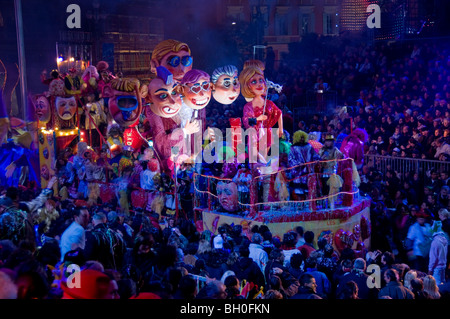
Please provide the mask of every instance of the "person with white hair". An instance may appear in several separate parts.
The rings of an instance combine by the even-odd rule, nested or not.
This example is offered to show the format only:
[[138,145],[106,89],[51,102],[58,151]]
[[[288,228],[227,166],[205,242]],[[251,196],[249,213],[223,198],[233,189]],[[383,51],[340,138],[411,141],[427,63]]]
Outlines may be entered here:
[[357,258],[353,263],[353,267],[351,271],[342,276],[338,284],[336,291],[336,296],[338,296],[345,287],[346,283],[352,281],[356,283],[358,287],[358,295],[359,299],[377,299],[379,290],[380,289],[376,287],[370,288],[367,284],[368,280],[370,280],[368,274],[366,274],[366,261],[362,258]]

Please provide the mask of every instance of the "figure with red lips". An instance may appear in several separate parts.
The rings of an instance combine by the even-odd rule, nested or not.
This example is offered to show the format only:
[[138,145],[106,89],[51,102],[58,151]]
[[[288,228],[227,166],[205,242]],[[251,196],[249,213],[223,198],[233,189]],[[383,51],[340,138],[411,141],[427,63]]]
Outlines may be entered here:
[[76,101],[75,96],[71,96],[65,97],[61,96],[57,96],[54,103],[57,116],[55,116],[55,125],[60,129],[74,129],[76,126],[76,122],[78,106]]
[[281,138],[283,134],[283,128],[282,111],[271,101],[266,98],[267,90],[267,84],[263,72],[260,68],[251,65],[245,68],[244,69],[239,76],[239,81],[241,85],[241,93],[249,102],[244,105],[243,114],[243,124],[246,129],[252,127],[256,130],[259,142],[263,135],[267,133],[267,146],[270,147],[272,140],[271,138],[272,134],[271,128],[278,122],[278,128],[277,135]]
[[111,80],[111,85],[112,93],[108,100],[108,106],[109,112],[116,123],[124,130],[123,137],[123,143],[136,149],[140,149],[146,142],[137,132],[140,118],[143,108],[143,98],[147,93],[147,85],[141,85],[139,80],[135,78],[120,78],[118,77]]
[[44,124],[43,126],[49,122],[51,118],[51,111],[49,99],[44,95],[41,94],[34,97],[34,101],[35,113],[40,124]]
[[158,67],[157,73],[157,77],[150,82],[148,88],[148,94],[147,98],[149,105],[146,110],[146,116],[148,120],[154,145],[155,151],[161,162],[161,170],[171,175],[171,169],[170,164],[171,160],[171,156],[179,156],[187,153],[186,138],[200,130],[200,124],[196,121],[187,123],[185,127],[181,127],[181,119],[178,114],[180,112],[182,105],[181,97],[178,91],[177,84],[173,79],[169,71],[163,67]]
[[153,49],[151,59],[151,72],[155,74],[157,73],[157,68],[161,66],[165,67],[173,76],[173,80],[178,83],[182,80],[185,74],[192,69],[193,60],[191,56],[191,52],[189,46],[185,43],[172,39],[168,39],[161,42]]
[[217,185],[217,196],[222,209],[228,213],[234,213],[238,210],[239,206],[238,197],[238,188],[236,183],[231,181],[220,181]]
[[213,87],[212,95],[215,100],[220,103],[226,105],[232,104],[238,97],[240,93],[240,84],[238,76],[238,69],[233,65],[227,65],[225,66],[216,68],[213,72],[211,76],[211,80]]
[[191,139],[187,143],[191,147],[190,151],[194,159],[202,149],[203,133],[206,128],[206,107],[211,100],[212,90],[212,86],[210,80],[210,75],[202,70],[192,69],[185,74],[179,86],[178,90],[182,96],[183,104],[179,114],[182,118],[182,125],[184,126],[189,121],[191,122],[196,121],[199,123],[200,131]]
[[109,112],[119,126],[124,128],[132,126],[136,124],[142,111],[142,103],[140,91],[140,83],[138,79],[116,78],[111,81],[111,86],[114,96],[109,98],[108,103]]

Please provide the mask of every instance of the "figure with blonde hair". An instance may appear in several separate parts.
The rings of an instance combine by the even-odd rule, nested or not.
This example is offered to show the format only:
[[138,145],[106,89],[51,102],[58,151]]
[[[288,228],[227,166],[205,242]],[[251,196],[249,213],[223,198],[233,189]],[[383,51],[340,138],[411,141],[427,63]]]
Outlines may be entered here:
[[258,144],[265,134],[268,148],[269,148],[272,142],[272,127],[278,123],[278,137],[282,137],[283,133],[283,125],[282,112],[275,104],[275,103],[267,99],[267,91],[268,87],[262,70],[255,66],[248,66],[243,70],[239,76],[239,81],[241,84],[241,94],[246,98],[252,100],[244,105],[243,114],[243,124],[246,130],[252,127],[256,130]]
[[411,290],[413,290],[412,286],[411,285],[411,281],[417,278],[417,271],[413,270],[409,270],[405,275],[403,284],[404,284],[405,287]]
[[167,69],[173,74],[173,78],[176,82],[180,82],[185,74],[192,69],[193,60],[191,54],[191,50],[187,44],[173,39],[168,39],[159,43],[153,50],[151,58],[151,72],[155,74],[159,66],[163,66]]
[[264,72],[265,70],[265,63],[260,60],[255,59],[251,59],[244,62],[243,69],[245,69],[249,67],[256,67],[260,69]]
[[423,283],[424,289],[423,289],[429,299],[439,299],[441,298],[441,294],[439,292],[439,288],[434,277],[432,275],[428,275],[423,278]]

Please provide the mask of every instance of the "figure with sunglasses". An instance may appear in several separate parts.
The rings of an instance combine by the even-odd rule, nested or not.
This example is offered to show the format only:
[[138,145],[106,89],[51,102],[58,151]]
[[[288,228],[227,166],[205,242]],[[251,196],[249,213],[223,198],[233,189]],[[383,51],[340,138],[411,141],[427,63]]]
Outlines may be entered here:
[[277,134],[281,138],[283,134],[283,126],[282,111],[271,101],[266,98],[267,92],[267,84],[263,72],[260,68],[251,65],[245,68],[244,69],[239,76],[239,81],[241,85],[241,93],[249,102],[244,105],[243,116],[243,124],[246,129],[252,127],[256,130],[258,143],[265,134],[267,134],[267,149],[269,149],[272,142],[272,135],[271,128],[278,122],[278,130]]
[[[111,80],[111,86],[113,94],[108,100],[109,112],[116,123],[124,130],[122,140],[124,146],[130,146],[138,150],[146,141],[137,134],[133,134],[138,130],[139,121],[143,108],[142,94],[146,95],[147,86],[141,86],[140,81],[134,78],[118,78],[118,77]],[[131,136],[139,137],[140,140],[128,138]]]
[[182,103],[181,98],[177,88],[177,84],[173,79],[172,74],[164,67],[158,67],[157,72],[157,77],[149,83],[147,100],[149,103],[145,113],[148,120],[152,135],[154,150],[161,163],[161,171],[172,175],[170,164],[172,153],[172,149],[176,150],[177,156],[187,153],[185,140],[187,136],[195,133],[199,131],[200,127],[198,122],[188,122],[185,127],[181,127],[181,117],[177,114],[181,111]]
[[174,81],[178,83],[182,80],[185,74],[192,69],[193,60],[191,56],[191,52],[189,46],[185,43],[172,39],[168,39],[161,42],[155,47],[152,53],[151,62],[151,72],[155,74],[157,73],[157,68],[161,66],[165,67],[173,76]]
[[215,100],[220,103],[226,105],[232,104],[238,97],[240,93],[240,84],[238,76],[238,69],[233,65],[228,65],[216,68],[213,72],[211,76],[212,88],[212,95]]
[[182,96],[182,100],[184,104],[180,112],[180,116],[182,117],[182,123],[183,127],[187,122],[198,122],[200,129],[199,134],[196,134],[188,143],[191,147],[191,153],[188,155],[193,155],[193,159],[201,151],[203,138],[203,133],[206,128],[206,106],[210,103],[212,91],[211,90],[210,74],[200,70],[192,69],[186,73],[181,82],[178,89]]

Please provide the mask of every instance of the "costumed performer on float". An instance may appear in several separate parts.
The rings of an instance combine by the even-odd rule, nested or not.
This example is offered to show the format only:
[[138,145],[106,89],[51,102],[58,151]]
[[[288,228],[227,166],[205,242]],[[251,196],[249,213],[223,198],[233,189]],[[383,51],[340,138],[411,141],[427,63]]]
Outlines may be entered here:
[[173,163],[171,157],[173,158],[174,152],[178,155],[186,154],[186,137],[199,131],[201,127],[197,121],[187,123],[185,127],[181,127],[181,119],[178,115],[182,104],[180,95],[177,90],[177,84],[173,79],[172,74],[164,67],[157,67],[157,77],[149,83],[147,99],[149,103],[146,109],[146,116],[149,122],[153,143],[154,150],[161,164],[161,171],[169,174],[169,176],[173,176]]
[[364,161],[364,145],[368,140],[368,135],[367,131],[362,128],[356,128],[353,132],[344,138],[341,146],[340,150],[344,155],[345,157],[352,158],[354,161],[358,170],[362,169]]
[[308,175],[314,171],[314,167],[311,165],[303,165],[305,164],[320,160],[320,158],[313,147],[308,141],[308,134],[301,130],[294,132],[293,138],[293,142],[288,155],[288,165],[291,169],[289,171],[292,182],[291,187],[293,191],[291,198],[295,200],[302,200],[306,199],[306,193],[308,188],[307,183]]
[[323,163],[321,163],[323,168],[322,175],[322,179],[323,195],[332,193],[338,188],[342,181],[336,176],[338,165],[338,161],[344,158],[343,154],[335,145],[335,137],[331,134],[326,134],[325,139],[323,147],[320,149],[319,154],[321,161],[326,161]]

